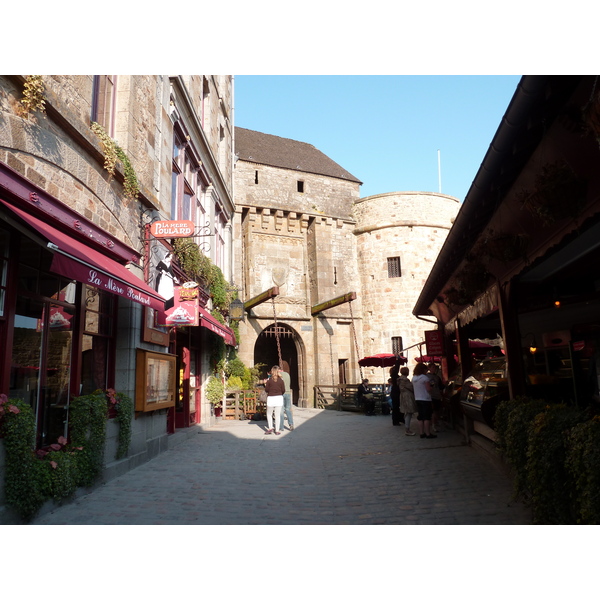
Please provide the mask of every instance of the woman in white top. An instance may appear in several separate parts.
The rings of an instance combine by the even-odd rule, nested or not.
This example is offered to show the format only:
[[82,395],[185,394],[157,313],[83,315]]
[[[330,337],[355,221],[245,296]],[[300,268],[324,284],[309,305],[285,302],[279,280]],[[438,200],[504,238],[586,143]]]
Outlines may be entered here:
[[431,391],[431,386],[429,378],[427,375],[428,369],[425,364],[419,363],[414,368],[412,381],[418,413],[418,421],[419,425],[420,437],[430,439],[438,437],[431,433],[431,423],[433,407],[430,393]]

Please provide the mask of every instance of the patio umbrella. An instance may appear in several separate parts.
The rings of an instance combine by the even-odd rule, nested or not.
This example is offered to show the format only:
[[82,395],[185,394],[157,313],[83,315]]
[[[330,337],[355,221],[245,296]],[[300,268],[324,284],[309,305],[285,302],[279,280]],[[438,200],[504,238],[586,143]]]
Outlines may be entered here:
[[406,357],[388,353],[384,353],[365,357],[358,361],[361,367],[378,367],[385,368],[395,366],[397,359],[400,364],[406,364],[408,360]]
[[[384,369],[388,367],[393,367],[397,361],[401,364],[405,364],[409,361],[405,356],[388,353],[383,353],[365,357],[359,360],[360,367],[379,367]],[[382,386],[382,393],[385,393],[386,380],[384,375],[384,380]]]

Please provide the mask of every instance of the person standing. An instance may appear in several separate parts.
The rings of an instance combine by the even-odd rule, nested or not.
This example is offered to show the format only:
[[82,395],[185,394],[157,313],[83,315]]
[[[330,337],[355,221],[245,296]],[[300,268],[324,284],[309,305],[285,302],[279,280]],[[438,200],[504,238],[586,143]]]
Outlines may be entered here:
[[391,413],[393,426],[402,426],[403,418],[400,408],[400,389],[398,386],[399,364],[398,363],[390,369],[391,383],[391,389],[390,393],[391,397]]
[[434,439],[438,436],[431,433],[432,405],[430,392],[431,386],[429,378],[427,374],[428,370],[427,366],[423,363],[419,363],[414,367],[412,381],[418,414],[417,418],[419,423],[420,438]]
[[271,370],[271,377],[263,381],[267,395],[266,407],[268,428],[265,432],[265,435],[271,434],[280,435],[279,427],[281,418],[281,412],[283,405],[283,396],[286,390],[285,384],[280,375],[279,365],[274,365]]
[[398,379],[398,386],[400,391],[399,404],[399,411],[404,414],[405,431],[405,435],[410,436],[414,436],[415,432],[410,429],[412,415],[417,413],[417,406],[415,400],[413,384],[408,377],[409,373],[409,367],[402,367],[400,370],[400,375]]
[[293,422],[292,405],[291,380],[289,372],[285,368],[288,362],[284,362],[284,364],[280,366],[280,374],[285,386],[285,392],[283,395],[283,405],[280,420],[280,431],[284,431],[284,418],[287,418],[289,429],[291,432],[294,428]]
[[430,380],[431,387],[431,391],[430,393],[432,401],[432,432],[435,433],[439,432],[440,428],[439,422],[441,410],[442,401],[443,383],[439,373],[438,365],[430,362],[428,375]]

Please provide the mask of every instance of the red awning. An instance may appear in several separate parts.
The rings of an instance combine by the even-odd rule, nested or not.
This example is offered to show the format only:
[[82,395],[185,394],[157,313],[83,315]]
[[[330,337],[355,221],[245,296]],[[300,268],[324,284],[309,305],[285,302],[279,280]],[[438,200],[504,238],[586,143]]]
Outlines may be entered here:
[[94,249],[64,233],[32,215],[0,199],[3,204],[49,242],[48,247],[54,254],[50,269],[55,272],[65,277],[79,281],[124,297],[157,310],[164,310],[164,299],[143,281],[137,277],[124,266]]
[[215,319],[206,309],[199,307],[200,315],[200,325],[206,328],[224,338],[225,343],[230,346],[237,346],[235,335],[232,330]]

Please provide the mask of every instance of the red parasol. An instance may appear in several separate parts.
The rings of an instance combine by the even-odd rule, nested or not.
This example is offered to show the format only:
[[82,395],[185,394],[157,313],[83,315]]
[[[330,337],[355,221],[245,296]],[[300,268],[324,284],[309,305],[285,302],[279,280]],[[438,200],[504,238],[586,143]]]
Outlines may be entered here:
[[385,353],[381,354],[378,354],[362,358],[358,362],[361,367],[378,367],[382,368],[395,366],[397,359],[400,364],[405,364],[409,361],[406,357],[389,353]]

